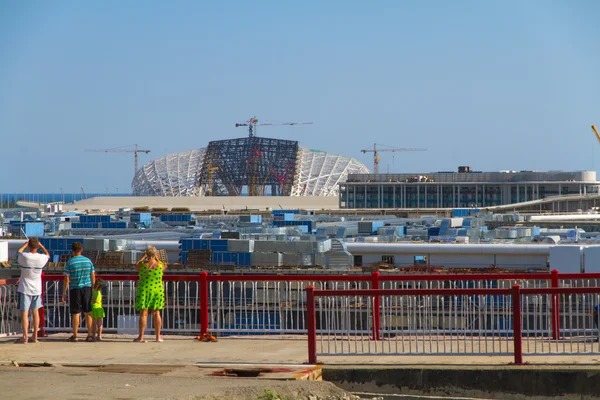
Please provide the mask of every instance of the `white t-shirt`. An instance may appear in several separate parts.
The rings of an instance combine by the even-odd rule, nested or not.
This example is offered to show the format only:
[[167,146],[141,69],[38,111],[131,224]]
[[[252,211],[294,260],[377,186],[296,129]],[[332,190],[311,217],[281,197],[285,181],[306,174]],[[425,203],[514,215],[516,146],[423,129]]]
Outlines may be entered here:
[[31,296],[42,295],[42,284],[41,275],[43,267],[45,266],[49,259],[47,255],[39,253],[18,253],[18,262],[21,267],[21,273],[17,291]]

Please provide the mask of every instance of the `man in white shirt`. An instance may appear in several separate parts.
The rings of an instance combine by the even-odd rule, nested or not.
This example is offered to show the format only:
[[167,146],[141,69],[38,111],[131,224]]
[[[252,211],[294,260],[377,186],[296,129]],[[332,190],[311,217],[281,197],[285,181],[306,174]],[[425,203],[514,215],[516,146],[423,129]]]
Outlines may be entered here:
[[[43,267],[46,265],[49,259],[49,253],[37,238],[31,238],[21,246],[17,252],[17,258],[18,262],[21,267],[21,273],[17,290],[18,300],[18,307],[21,312],[22,321],[23,337],[16,341],[19,343],[28,343],[28,329],[29,325],[28,316],[29,310],[32,310],[33,324],[33,332],[31,342],[38,342],[37,338],[40,318],[38,309],[42,307],[42,281],[41,276]],[[29,252],[24,252],[25,248],[29,248]],[[43,254],[38,252],[41,250]]]

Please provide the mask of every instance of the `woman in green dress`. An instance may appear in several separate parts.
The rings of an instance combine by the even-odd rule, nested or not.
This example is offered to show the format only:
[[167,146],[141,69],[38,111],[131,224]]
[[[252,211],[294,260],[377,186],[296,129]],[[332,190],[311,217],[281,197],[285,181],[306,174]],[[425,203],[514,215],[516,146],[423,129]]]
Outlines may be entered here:
[[136,295],[136,310],[140,312],[139,325],[139,335],[133,342],[144,342],[144,333],[147,323],[148,311],[152,311],[152,316],[157,342],[164,341],[160,333],[162,324],[160,311],[164,308],[165,302],[165,296],[163,283],[162,279],[165,266],[158,257],[157,249],[153,246],[148,246],[144,255],[136,264],[136,269],[139,273],[139,280]]

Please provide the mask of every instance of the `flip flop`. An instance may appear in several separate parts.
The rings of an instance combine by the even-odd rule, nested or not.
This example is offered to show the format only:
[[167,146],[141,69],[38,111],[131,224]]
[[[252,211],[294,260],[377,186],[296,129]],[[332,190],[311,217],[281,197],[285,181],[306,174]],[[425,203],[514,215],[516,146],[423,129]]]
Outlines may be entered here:
[[28,339],[25,339],[21,337],[21,338],[18,339],[13,343],[18,344],[26,344],[28,343]]
[[33,339],[28,342],[32,343],[39,343],[39,340],[37,339]]
[[163,342],[164,341],[163,338],[160,338],[155,341],[157,342]]
[[136,338],[132,340],[134,341],[133,342],[141,343],[145,343],[145,340],[137,338]]
[[96,340],[91,336],[87,336],[85,340],[87,342],[93,342]]
[[77,336],[73,335],[67,339],[69,340],[67,341],[72,342],[77,342],[78,340]]

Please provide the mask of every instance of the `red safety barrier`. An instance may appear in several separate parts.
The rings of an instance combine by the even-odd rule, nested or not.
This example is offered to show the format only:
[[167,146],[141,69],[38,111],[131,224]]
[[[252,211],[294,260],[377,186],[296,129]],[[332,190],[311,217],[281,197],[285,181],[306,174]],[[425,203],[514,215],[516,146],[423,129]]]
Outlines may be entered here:
[[[374,272],[370,275],[346,275],[342,274],[330,275],[313,274],[309,275],[287,275],[283,274],[255,275],[248,274],[240,275],[210,275],[205,272],[193,275],[183,275],[165,274],[162,280],[174,282],[199,282],[200,316],[199,314],[200,334],[207,334],[210,329],[210,317],[209,286],[211,282],[320,282],[369,282],[372,290],[380,290],[382,282],[451,281],[550,281],[552,288],[558,289],[560,279],[564,280],[571,279],[575,280],[594,279],[600,280],[600,273],[568,274],[559,274],[556,270],[551,273],[523,273],[441,274],[420,274],[382,275],[378,272]],[[551,305],[551,316],[552,338],[557,340],[560,336],[560,313],[558,293],[553,291]],[[381,339],[381,324],[380,299],[377,295],[373,304],[373,315],[372,334],[375,339]],[[138,280],[138,274],[97,274],[106,281]],[[428,293],[435,293],[439,290],[454,290],[452,289],[403,289],[403,294],[408,294],[415,290],[423,294]],[[501,294],[504,289],[483,288],[470,290],[479,291],[474,293],[480,294],[494,294],[499,289]],[[63,279],[63,275],[55,275],[43,274],[42,281],[55,281]],[[46,335],[44,314],[43,310],[40,316],[40,335]],[[530,289],[521,288],[522,293]]]
[[[528,295],[551,295],[553,299],[560,295],[587,294],[600,294],[600,287],[554,288],[521,288],[519,284],[514,284],[511,289],[490,288],[485,289],[359,289],[350,291],[336,290],[316,290],[312,287],[307,287],[307,316],[309,360],[309,364],[315,364],[317,360],[316,342],[316,297],[359,296],[373,297],[374,301],[382,296],[465,296],[488,295],[512,295],[512,318],[514,349],[514,365],[523,365],[523,351],[521,297]],[[553,301],[553,310],[558,305]],[[553,328],[559,328],[555,325],[553,316]],[[575,278],[582,278],[580,274]]]
[[317,346],[316,319],[316,314],[315,299],[314,295],[315,289],[312,285],[306,288],[307,294],[307,325],[308,347],[308,364],[317,364],[316,344]]

